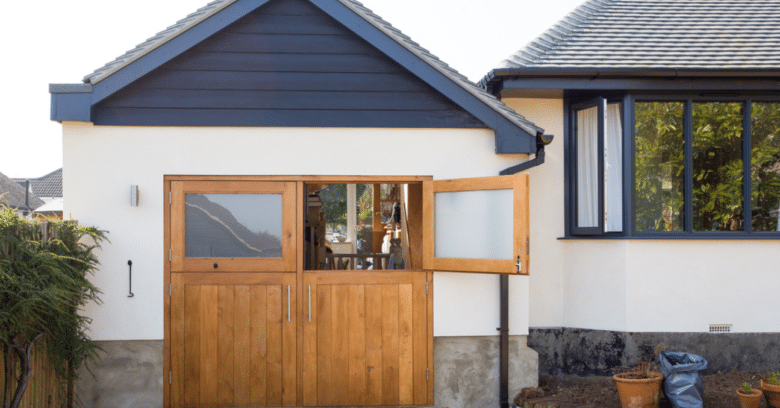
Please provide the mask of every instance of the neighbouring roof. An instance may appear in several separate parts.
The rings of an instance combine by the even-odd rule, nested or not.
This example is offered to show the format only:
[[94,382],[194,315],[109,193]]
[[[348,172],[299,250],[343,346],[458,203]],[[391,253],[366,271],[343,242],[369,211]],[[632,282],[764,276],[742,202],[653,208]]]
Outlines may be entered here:
[[780,0],[587,0],[564,18],[499,65],[497,69],[532,69],[547,70],[586,69],[615,69],[750,70],[756,71],[780,69]]
[[[39,178],[29,179],[32,192],[39,197],[63,197],[62,188],[62,168],[61,168]],[[26,178],[14,178],[13,180],[17,182],[20,186],[24,187]]]
[[[0,204],[7,204],[11,207],[23,210],[32,210],[44,204],[45,202],[30,192],[27,198],[25,188],[20,186],[15,181],[1,173],[0,174]],[[25,203],[27,199],[29,206]]]
[[[524,131],[533,136],[543,133],[543,129],[535,125],[472,82],[395,28],[389,23],[355,0],[337,0],[342,4],[431,66]],[[87,86],[97,84],[150,52],[209,18],[239,0],[216,0],[203,7],[119,57],[88,75],[83,80]]]

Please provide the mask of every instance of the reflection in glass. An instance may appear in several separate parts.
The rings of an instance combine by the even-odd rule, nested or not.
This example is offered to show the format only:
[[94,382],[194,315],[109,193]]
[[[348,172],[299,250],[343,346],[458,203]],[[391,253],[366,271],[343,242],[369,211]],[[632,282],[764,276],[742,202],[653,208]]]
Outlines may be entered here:
[[780,209],[780,103],[752,103],[751,173],[752,191],[752,231],[780,231],[780,224],[778,220]]
[[282,194],[186,194],[185,230],[185,256],[189,258],[282,258]]
[[743,231],[743,180],[742,139],[743,129],[742,102],[706,102],[693,104],[693,133],[692,137],[693,173],[693,231]]
[[381,184],[380,191],[380,199],[385,200],[397,200],[397,186],[394,184]]
[[514,190],[488,190],[483,191],[449,192],[436,193],[434,197],[434,225],[435,243],[434,256],[440,258],[479,259],[513,259],[513,220]]
[[635,158],[636,174],[636,216],[635,223],[637,231],[683,231],[684,224],[684,104],[680,102],[635,102],[636,141],[636,154]]

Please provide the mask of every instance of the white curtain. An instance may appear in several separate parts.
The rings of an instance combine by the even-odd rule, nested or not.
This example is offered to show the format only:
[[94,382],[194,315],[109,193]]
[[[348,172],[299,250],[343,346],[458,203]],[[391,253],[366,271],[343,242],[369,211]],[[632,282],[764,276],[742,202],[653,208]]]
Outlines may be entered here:
[[605,212],[604,217],[604,228],[605,232],[622,232],[622,133],[621,106],[619,103],[607,104],[604,141],[604,208]]
[[577,133],[576,138],[577,160],[577,227],[598,227],[598,155],[597,151],[598,143],[598,107],[594,107],[577,111]]

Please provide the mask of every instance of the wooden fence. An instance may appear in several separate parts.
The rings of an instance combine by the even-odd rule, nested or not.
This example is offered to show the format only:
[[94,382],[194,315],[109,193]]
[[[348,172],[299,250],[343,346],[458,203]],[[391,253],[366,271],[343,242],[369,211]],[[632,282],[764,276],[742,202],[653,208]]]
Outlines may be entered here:
[[[41,339],[34,347],[32,354],[32,374],[22,400],[20,408],[55,408],[65,406],[66,404],[64,385],[60,381],[53,368],[50,364],[47,357],[45,349],[45,344]],[[0,396],[4,394],[5,375],[4,370],[0,368]],[[11,394],[8,399],[12,398],[16,388],[15,377],[12,381]],[[0,355],[0,362],[4,362],[4,356]],[[4,399],[0,397],[0,402]]]
[[[63,407],[72,408],[74,404],[74,385],[72,381],[66,385],[59,378],[49,361],[45,348],[45,339],[38,340],[33,348],[31,360],[32,373],[19,408],[56,408]],[[45,242],[51,239],[59,239],[57,231],[49,228],[49,223],[44,219],[39,219],[35,226],[25,234],[29,240]],[[4,399],[5,385],[5,356],[0,353],[0,377],[0,405]],[[15,367],[14,377],[12,379],[11,394],[7,398],[12,399],[15,392],[17,383],[16,378],[18,374],[19,367]],[[79,224],[76,221],[65,221],[69,223]],[[5,242],[1,243],[6,251],[7,249]]]

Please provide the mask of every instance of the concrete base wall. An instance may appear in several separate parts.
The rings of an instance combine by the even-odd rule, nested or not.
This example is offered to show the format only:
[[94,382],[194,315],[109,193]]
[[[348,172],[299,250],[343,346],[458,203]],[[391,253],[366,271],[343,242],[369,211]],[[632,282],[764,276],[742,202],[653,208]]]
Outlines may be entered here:
[[[81,367],[77,393],[86,408],[154,408],[163,406],[163,341],[99,341],[101,359],[89,366],[94,376],[87,371],[86,367]],[[440,408],[483,407],[499,407],[499,336],[485,337],[434,337],[434,377],[435,407]],[[527,336],[510,336],[509,397],[511,402],[522,388],[538,386],[538,358],[536,352],[527,347]]]
[[728,372],[733,369],[756,371],[776,370],[780,355],[780,333],[641,333],[565,328],[551,328],[539,329],[531,328],[527,344],[538,353],[540,374],[613,375],[615,367],[635,365],[637,358],[646,358],[652,354],[657,345],[664,345],[667,351],[676,351],[692,353],[704,357],[708,362],[708,366],[704,373]]
[[[499,394],[499,337],[434,337],[434,396],[436,408],[484,407],[486,408],[500,407]],[[536,387],[538,383],[538,358],[536,352],[527,347],[527,336],[510,336],[509,352],[510,356],[509,367],[509,403],[524,387]]]
[[85,408],[155,408],[163,406],[163,341],[98,341],[97,344],[104,350],[99,353],[101,359],[89,365],[92,375],[85,366],[80,369],[77,393]]

